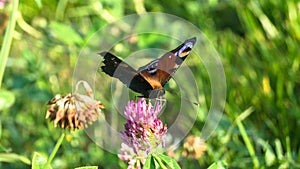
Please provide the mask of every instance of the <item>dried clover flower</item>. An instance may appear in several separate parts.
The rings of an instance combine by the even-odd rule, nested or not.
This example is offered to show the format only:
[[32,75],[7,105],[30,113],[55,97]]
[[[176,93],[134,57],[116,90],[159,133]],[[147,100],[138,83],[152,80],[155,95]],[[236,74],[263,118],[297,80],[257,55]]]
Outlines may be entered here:
[[183,149],[182,156],[185,157],[195,159],[197,159],[201,157],[203,155],[206,150],[206,145],[204,141],[201,138],[197,136],[193,136],[191,135],[186,138],[183,145],[184,151]]
[[[75,93],[70,95],[70,93],[65,96],[62,96],[58,94],[46,104],[51,105],[49,109],[47,110],[46,119],[48,118],[54,122],[54,126],[56,127],[58,126],[63,129],[70,128],[70,130],[81,129],[86,128],[88,124],[90,124],[98,119],[98,116],[101,111],[100,108],[104,108],[103,104],[100,101],[94,100],[93,92],[91,88],[86,81],[79,81],[76,86]],[[87,95],[80,94],[76,91],[78,91],[78,86],[82,83]]]

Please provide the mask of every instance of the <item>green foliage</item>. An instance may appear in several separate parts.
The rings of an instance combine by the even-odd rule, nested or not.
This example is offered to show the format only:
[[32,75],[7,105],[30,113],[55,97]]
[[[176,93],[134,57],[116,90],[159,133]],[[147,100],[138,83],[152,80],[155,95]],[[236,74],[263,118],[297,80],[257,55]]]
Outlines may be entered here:
[[180,167],[175,160],[168,156],[161,154],[157,154],[159,155],[155,156],[155,159],[159,159],[158,158],[165,164],[168,169],[180,169]]
[[79,167],[74,169],[98,169],[98,167],[96,166],[86,166],[84,167]]
[[[53,32],[53,34],[54,38],[59,40],[63,42],[64,44],[69,45],[76,44],[80,44],[82,43],[82,39],[73,29],[69,27],[69,25],[58,23],[60,22],[51,22],[49,26],[49,27]],[[69,38],[66,38],[67,37]]]
[[19,161],[25,164],[30,165],[31,162],[30,161],[28,158],[14,153],[0,153],[0,162],[9,162],[7,163],[17,162]]
[[[0,63],[5,69],[0,94],[1,131],[0,150],[0,168],[28,168],[30,163],[30,157],[34,157],[32,161],[32,167],[40,168],[46,158],[52,151],[60,132],[52,124],[45,120],[46,103],[55,93],[67,93],[71,91],[73,69],[80,51],[86,41],[100,28],[120,17],[145,10],[149,12],[163,12],[176,15],[189,21],[201,29],[210,40],[222,57],[227,80],[227,100],[224,114],[219,126],[213,134],[207,141],[207,151],[201,159],[192,160],[180,157],[180,153],[174,154],[182,168],[248,168],[299,168],[300,158],[300,134],[297,130],[300,123],[300,76],[299,72],[300,62],[300,23],[299,2],[292,0],[269,1],[265,0],[233,1],[195,1],[191,0],[181,1],[144,1],[142,8],[140,1],[126,1],[122,0],[112,1],[105,0],[71,1],[64,0],[48,1],[32,0],[19,2],[19,15],[15,29],[8,26],[5,32],[10,32],[10,38],[14,37],[12,46],[1,38],[1,52],[3,56],[10,51],[7,59]],[[99,166],[99,168],[125,168],[124,163],[119,161],[117,156],[103,150],[94,143],[81,131],[68,134],[71,138],[63,143],[50,165],[54,168],[73,168],[81,166]],[[197,69],[202,65],[189,57],[186,62],[189,66],[199,74],[196,80],[199,84],[200,96],[199,116],[190,134],[199,134],[204,124],[210,104],[211,93],[209,77],[204,69]],[[146,36],[141,38],[143,42],[137,42],[137,48],[152,47],[157,47],[164,39]],[[0,12],[9,14],[14,9],[10,0]],[[121,44],[117,54],[129,53],[131,49],[127,48],[126,44]],[[147,161],[147,165],[157,164],[151,155],[151,159]],[[167,157],[159,157],[163,163],[167,163]],[[169,89],[176,91],[170,84]],[[94,46],[101,44],[95,41]]]
[[166,169],[180,169],[180,167],[175,160],[170,157],[167,156],[162,154],[152,154],[150,155],[149,155],[146,161],[144,167],[143,165],[143,169],[155,169],[159,168]]
[[[32,160],[32,167],[30,168],[35,169],[43,169],[46,164],[47,160],[47,159],[37,152],[34,152]],[[51,169],[51,167],[48,168]]]
[[[3,42],[0,53],[0,87],[2,86],[2,82],[3,76],[5,70],[5,66],[8,58],[9,52],[10,51],[13,37],[13,33],[15,29],[17,15],[18,5],[19,0],[16,0],[13,4],[13,6],[10,15],[11,16],[8,22],[7,30],[4,36]],[[4,20],[3,22],[5,22]]]
[[0,89],[0,110],[2,110],[6,109],[10,107],[14,104],[15,100],[15,97],[13,93],[11,92],[6,90]]
[[145,163],[143,167],[145,169],[150,168],[152,168],[150,167],[155,168],[155,164],[156,166],[154,159],[152,155],[149,155],[147,158]]
[[209,166],[208,169],[227,169],[228,167],[226,163],[227,162],[221,161],[217,161],[219,162],[216,162]]

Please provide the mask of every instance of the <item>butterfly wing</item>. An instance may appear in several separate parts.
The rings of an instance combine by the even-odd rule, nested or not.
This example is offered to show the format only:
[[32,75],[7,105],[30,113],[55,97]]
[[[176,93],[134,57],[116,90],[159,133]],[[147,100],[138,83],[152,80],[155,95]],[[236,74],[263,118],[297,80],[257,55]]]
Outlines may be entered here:
[[[147,81],[155,83],[159,82],[162,87],[166,84],[182,63],[189,54],[193,47],[196,42],[196,38],[195,37],[185,41],[185,42],[176,48],[162,56],[162,57],[151,62],[144,66],[139,68],[138,71]],[[157,83],[156,86],[160,86]]]
[[104,66],[101,66],[102,71],[109,75],[110,76],[118,79],[133,91],[146,95],[148,91],[153,89],[152,87],[147,80],[143,78],[140,73],[139,73],[133,68],[125,62],[109,52],[103,52],[99,54],[104,58],[103,62]]

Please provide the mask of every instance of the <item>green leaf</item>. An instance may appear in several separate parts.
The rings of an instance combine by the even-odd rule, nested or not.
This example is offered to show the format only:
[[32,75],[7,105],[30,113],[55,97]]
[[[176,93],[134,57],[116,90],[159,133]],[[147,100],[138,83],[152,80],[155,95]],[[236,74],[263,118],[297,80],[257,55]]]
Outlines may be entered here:
[[180,167],[176,161],[177,160],[175,160],[170,157],[163,154],[158,154],[158,157],[164,162],[168,169],[180,169]]
[[275,163],[276,157],[276,156],[271,146],[267,143],[265,149],[266,149],[265,152],[265,156],[266,166],[269,167]]
[[226,162],[224,161],[220,161],[216,162],[209,166],[208,169],[227,169],[228,167]]
[[275,141],[275,148],[277,156],[277,157],[279,160],[283,160],[284,156],[282,145],[280,140],[276,138]]
[[2,132],[2,123],[0,119],[0,138],[1,140]]
[[0,111],[4,109],[6,109],[13,105],[15,101],[15,95],[11,92],[6,90],[0,89]]
[[144,163],[143,169],[151,169],[156,168],[155,163],[155,162],[152,155],[149,155],[146,160],[145,165]]
[[74,169],[98,169],[98,166],[85,166],[83,167],[79,167]]
[[8,163],[13,162],[20,161],[26,164],[30,165],[31,162],[30,161],[27,157],[23,156],[13,153],[0,153],[0,162],[10,162]]
[[[40,153],[36,152],[35,151],[33,156],[32,163],[32,169],[43,169],[47,161],[47,158],[43,157]],[[49,168],[52,168],[50,165]]]
[[40,9],[42,8],[42,1],[40,0],[35,0],[35,2]]
[[74,44],[80,44],[84,41],[83,40],[79,35],[74,29],[72,29],[70,25],[63,24],[58,22],[51,22],[50,27],[54,36],[54,37],[63,42],[69,45]]

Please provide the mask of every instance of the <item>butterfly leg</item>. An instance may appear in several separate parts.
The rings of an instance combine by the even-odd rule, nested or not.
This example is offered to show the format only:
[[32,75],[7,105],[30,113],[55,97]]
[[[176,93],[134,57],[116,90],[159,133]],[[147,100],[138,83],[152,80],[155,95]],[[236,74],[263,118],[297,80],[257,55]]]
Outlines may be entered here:
[[162,110],[166,107],[167,101],[164,97],[157,97],[159,98],[152,99],[154,103],[153,103],[155,110],[157,107],[158,105],[160,108],[160,110],[158,111],[162,112]]

